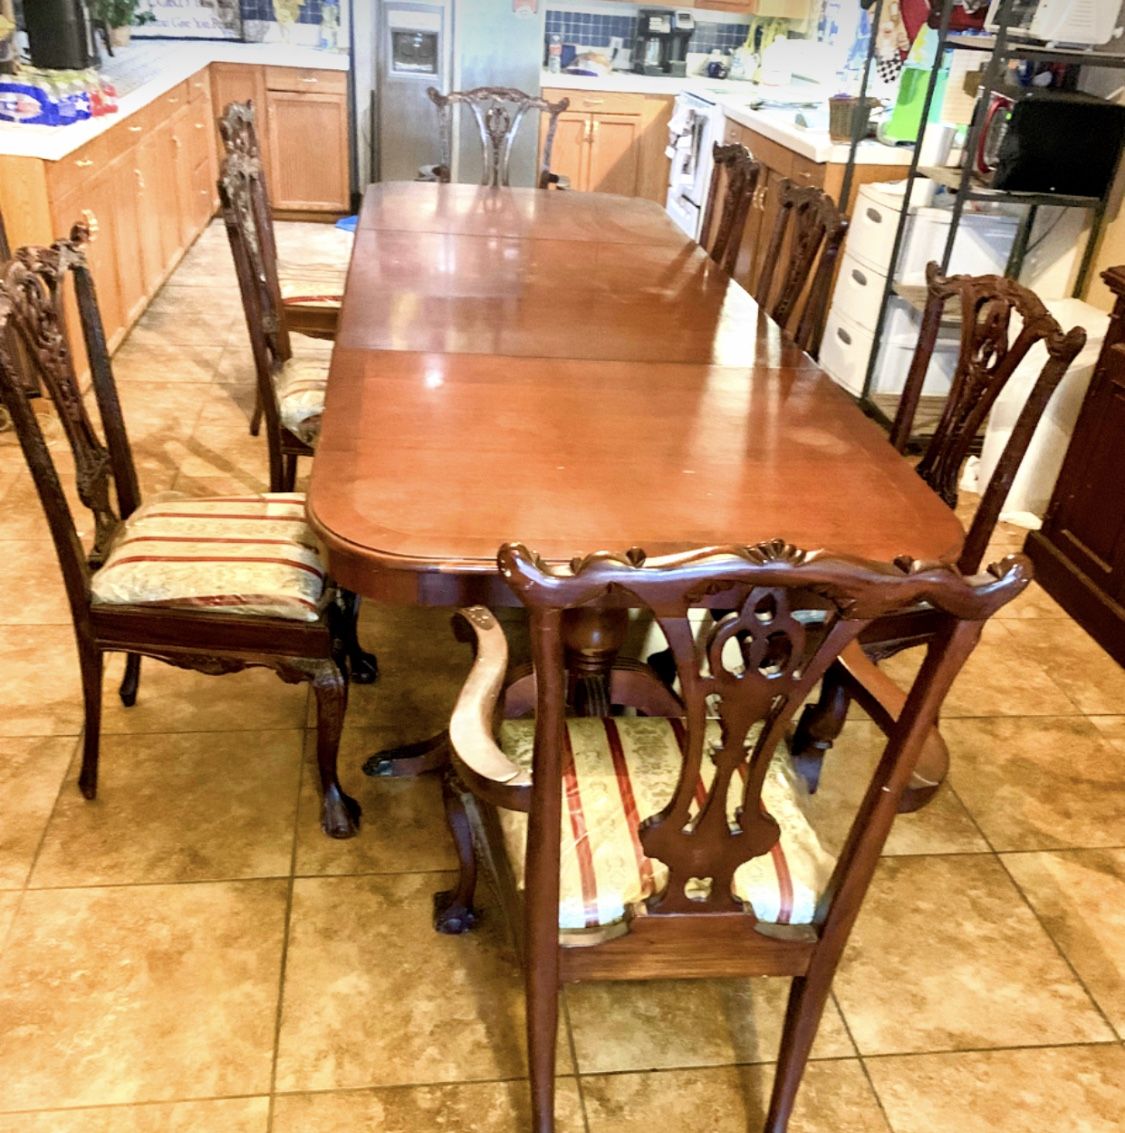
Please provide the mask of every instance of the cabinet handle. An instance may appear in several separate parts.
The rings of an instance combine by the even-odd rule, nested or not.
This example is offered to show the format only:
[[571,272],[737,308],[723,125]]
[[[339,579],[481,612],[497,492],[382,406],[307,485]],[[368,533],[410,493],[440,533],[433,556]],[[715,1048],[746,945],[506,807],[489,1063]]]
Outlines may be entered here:
[[94,161],[91,159],[78,159],[75,164],[79,168],[87,168],[94,165]]
[[836,332],[839,339],[847,345],[852,345],[852,339],[848,332],[841,327],[838,327]]
[[868,207],[866,210],[867,217],[874,223],[881,223],[883,219],[882,215],[875,208]]
[[143,127],[138,125],[133,125],[128,127],[127,126],[128,131],[135,134],[143,132]]
[[606,99],[596,98],[585,98],[583,101],[583,105],[588,106],[596,106],[603,105]]
[[91,209],[84,209],[81,213],[82,218],[86,225],[89,231],[90,240],[92,241],[97,238],[99,230],[99,223],[96,215]]
[[599,123],[597,119],[592,119],[591,124],[591,144],[595,143],[597,139],[599,127]]
[[803,171],[798,174],[798,179],[807,182],[811,180],[811,173],[808,171]]
[[182,147],[182,143],[181,139],[177,136],[173,134],[172,140],[174,145],[178,150]]
[[198,130],[202,130],[206,128],[206,124],[202,122],[198,122],[194,124],[194,128]]
[[302,76],[301,79],[302,83],[315,84],[319,82],[318,77],[314,76]]
[[167,100],[169,103],[174,105],[179,103],[180,99],[178,96],[169,96]]
[[851,274],[853,279],[861,286],[866,286],[868,281],[866,275],[858,269],[853,269]]
[[141,169],[135,169],[134,171],[139,191],[144,192],[146,188],[145,181]]

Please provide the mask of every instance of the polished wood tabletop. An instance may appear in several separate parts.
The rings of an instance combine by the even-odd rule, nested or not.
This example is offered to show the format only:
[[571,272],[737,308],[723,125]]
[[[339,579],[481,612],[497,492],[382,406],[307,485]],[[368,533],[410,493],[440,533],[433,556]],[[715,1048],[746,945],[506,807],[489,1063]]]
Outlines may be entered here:
[[326,546],[331,571],[342,585],[383,600],[435,604],[512,600],[495,575],[495,553],[504,540],[520,539],[552,560],[637,545],[654,555],[704,545],[773,539],[881,558],[953,559],[964,537],[960,524],[855,405],[653,202],[607,195],[419,183],[386,183],[370,187],[361,212],[308,498],[310,519]]

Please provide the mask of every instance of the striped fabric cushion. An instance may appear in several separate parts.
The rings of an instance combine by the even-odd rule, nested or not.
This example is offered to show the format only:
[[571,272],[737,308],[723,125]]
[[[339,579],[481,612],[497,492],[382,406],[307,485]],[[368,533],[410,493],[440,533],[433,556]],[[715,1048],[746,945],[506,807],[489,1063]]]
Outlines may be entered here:
[[326,599],[325,572],[313,534],[305,521],[305,495],[280,493],[237,497],[156,499],[140,507],[123,526],[107,560],[91,579],[92,601],[97,604],[206,609],[214,612],[278,617],[303,621],[317,621]]
[[347,260],[345,255],[339,264],[303,264],[290,267],[279,265],[279,277],[282,299],[285,304],[323,308],[337,308],[341,305],[345,282]]
[[[682,722],[656,718],[575,718],[568,720],[564,765],[560,908],[561,943],[582,943],[580,932],[622,921],[627,908],[660,889],[668,878],[666,865],[643,854],[636,832],[638,823],[665,806],[673,794],[682,762],[678,734]],[[811,923],[817,901],[834,867],[834,859],[821,846],[801,807],[801,789],[785,755],[778,751],[770,766],[763,791],[763,803],[782,829],[780,839],[771,852],[746,863],[734,874],[735,896],[752,907],[759,920],[787,924]],[[504,840],[518,882],[522,888],[526,850],[527,814],[498,809]],[[514,720],[501,724],[501,746],[515,762],[528,769],[532,763],[534,721]],[[703,802],[714,772],[711,760],[704,758],[697,806]],[[709,725],[708,741],[718,744],[718,724]],[[738,781],[731,785],[731,810],[742,788]]]
[[[329,352],[311,353],[307,357],[301,345],[294,341],[294,351],[300,350],[275,373],[275,380],[281,422],[287,429],[307,444],[314,445],[319,434],[324,407],[330,357]],[[293,336],[295,341],[305,336]]]

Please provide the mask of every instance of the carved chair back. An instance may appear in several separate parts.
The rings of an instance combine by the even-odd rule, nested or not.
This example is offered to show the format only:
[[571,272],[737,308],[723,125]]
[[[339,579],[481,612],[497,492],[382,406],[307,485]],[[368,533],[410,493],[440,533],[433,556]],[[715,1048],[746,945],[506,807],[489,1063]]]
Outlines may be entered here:
[[1036,427],[1056,387],[1086,340],[1085,330],[1077,327],[1065,333],[1034,293],[1013,280],[997,276],[943,276],[934,262],[927,266],[928,295],[920,335],[891,432],[891,442],[901,452],[909,440],[921,393],[947,301],[957,300],[961,331],[960,350],[947,401],[933,436],[916,470],[950,507],[957,506],[957,480],[966,455],[1000,393],[1032,349],[1041,342],[1047,351],[1045,360],[974,515],[959,563],[966,574],[978,569],[1005,500]]
[[440,163],[436,170],[439,181],[448,182],[451,176],[453,121],[453,107],[457,104],[467,105],[472,113],[479,132],[482,152],[483,170],[480,184],[488,186],[507,186],[509,182],[509,166],[512,147],[521,124],[528,111],[535,110],[548,114],[548,124],[541,151],[537,187],[545,190],[551,181],[550,162],[559,115],[570,105],[566,97],[555,103],[514,88],[500,87],[483,87],[443,94],[431,86],[426,93],[438,108],[440,141]]
[[218,187],[222,213],[230,244],[251,346],[260,405],[266,420],[272,483],[282,483],[281,415],[273,373],[293,355],[282,302],[272,224],[259,158],[238,150],[226,154],[221,163]]
[[[744,145],[715,143],[713,149],[714,170],[709,187],[708,198],[702,226],[703,246],[708,249],[711,258],[729,274],[734,273],[749,211],[759,182],[762,167]],[[721,208],[719,198],[720,184],[722,188]]]
[[[855,914],[923,740],[956,673],[978,638],[983,620],[1021,590],[1030,576],[1026,559],[1013,556],[996,575],[965,580],[952,566],[906,562],[881,564],[820,552],[805,552],[779,541],[747,547],[722,547],[646,562],[642,552],[598,553],[559,569],[548,567],[521,545],[505,545],[498,554],[501,573],[530,613],[537,700],[526,888],[545,887],[544,916],[556,917],[566,689],[561,623],[564,610],[608,601],[649,610],[667,637],[681,684],[684,709],[681,774],[669,801],[656,815],[638,815],[637,839],[645,855],[668,866],[668,885],[646,901],[649,915],[748,914],[733,896],[732,878],[739,865],[770,852],[780,836],[778,824],[762,807],[762,790],[770,760],[795,712],[840,653],[871,621],[924,600],[945,616],[865,795],[815,921],[817,925]],[[703,606],[726,612],[699,641],[688,613]],[[707,750],[707,716],[718,716],[722,741]],[[704,792],[700,769],[705,758],[714,763],[713,784]],[[733,783],[739,805],[727,805]]]
[[[0,271],[0,394],[8,410],[49,523],[76,627],[89,633],[90,577],[104,559],[119,525],[140,503],[139,487],[115,384],[93,283],[83,247],[90,234],[84,223],[75,226],[70,237],[48,247],[22,247]],[[94,518],[94,532],[90,549],[84,546],[52,453],[11,354],[14,339],[53,403],[72,456],[78,497]],[[61,314],[61,297],[67,278],[73,276],[83,335],[92,375],[92,386],[104,437],[99,435],[82,394]]]
[[[830,196],[816,186],[799,186],[785,178],[778,187],[777,217],[754,293],[758,302],[779,324],[788,329],[795,315],[797,321],[791,332],[798,345],[815,357],[819,351],[835,264],[849,223]],[[775,284],[775,272],[780,264],[781,269]]]

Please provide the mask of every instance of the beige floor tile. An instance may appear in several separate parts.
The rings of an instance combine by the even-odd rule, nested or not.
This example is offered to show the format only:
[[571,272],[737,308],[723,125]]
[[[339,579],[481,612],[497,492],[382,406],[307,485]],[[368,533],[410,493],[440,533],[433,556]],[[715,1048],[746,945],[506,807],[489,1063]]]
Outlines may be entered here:
[[[420,1133],[441,1130],[451,1133],[523,1133],[530,1128],[530,1102],[526,1082],[512,1081],[349,1091],[337,1093],[277,1095],[271,1133]],[[557,1086],[556,1115],[558,1133],[584,1133],[585,1127],[577,1087],[573,1079],[560,1079]]]
[[73,629],[67,626],[0,626],[0,736],[76,735],[82,729],[83,717],[81,685]]
[[[785,979],[750,979],[583,983],[567,986],[566,993],[570,1023],[580,1074],[592,1074],[775,1061],[777,1057],[790,982]],[[814,1045],[812,1058],[845,1058],[856,1054],[835,1006],[829,1003]]]
[[1045,1133],[1050,1130],[1067,1130],[1076,1133],[1119,1133],[1125,1106],[1125,1048],[1111,1045],[939,1054],[872,1059],[866,1065],[895,1133]]
[[[663,1071],[582,1078],[582,1089],[590,1133],[647,1133],[659,1129],[687,1133],[744,1133],[761,1128],[767,1112],[774,1068],[770,1065]],[[858,1060],[809,1063],[789,1126],[789,1133],[888,1133],[888,1128]]]
[[1120,750],[1125,751],[1125,715],[1093,715],[1088,718],[1098,729],[1107,740]]
[[0,540],[0,625],[71,625],[71,616],[58,559],[53,544],[49,540],[19,541]]
[[[999,610],[995,616],[998,620],[1022,620],[1048,618],[1058,618],[1069,619],[1066,612],[1037,582],[1032,581],[1022,594]],[[993,561],[986,558],[986,562]]]
[[124,666],[124,656],[116,653],[107,658],[103,702],[102,734],[130,733],[221,732],[291,730],[305,727],[308,684],[286,684],[270,670],[258,668],[215,677],[148,659],[142,660],[140,685],[136,703],[132,708],[124,708],[117,694]]
[[[849,721],[825,761],[818,791],[806,801],[806,811],[821,841],[831,852],[838,854],[886,741],[872,721],[859,719]],[[938,853],[987,852],[988,846],[965,807],[948,786],[943,786],[932,800],[919,811],[897,816],[885,849],[888,855]]]
[[[50,531],[33,481],[25,466],[10,481],[0,500],[0,527],[6,540],[17,542],[44,542],[50,539]],[[64,490],[79,537],[88,544],[94,529],[94,524],[90,513],[81,502],[78,495],[71,460],[56,447],[52,445],[52,456],[56,461],[56,470]]]
[[1125,1039],[1125,849],[1002,855],[1002,861],[1117,1032]]
[[196,343],[174,346],[156,346],[130,339],[113,356],[113,375],[118,382],[145,381],[208,383],[215,377],[224,348],[220,346]]
[[1122,816],[1125,811],[1125,752],[1112,746],[1086,717],[1059,717],[946,720],[941,729],[951,751],[950,783],[996,850],[1021,850],[1118,845],[1123,843]]
[[[1031,716],[1077,714],[1080,710],[1066,693],[1011,635],[1010,628],[1031,629],[1046,623],[1046,619],[1032,623],[990,621],[986,625],[980,642],[955,682],[942,709],[942,718],[993,716]],[[910,649],[882,663],[893,678],[906,687],[919,669],[923,658],[923,649]]]
[[1081,711],[1091,714],[1117,714],[1125,712],[1125,671],[1083,629],[1070,619],[1052,621],[1008,623],[1007,627],[1023,655],[1046,671],[1057,684],[1070,695]]
[[[486,890],[479,894],[484,916],[474,932],[456,937],[437,934],[431,924],[432,892],[450,886],[452,874],[434,874],[298,879],[294,886],[276,1088],[285,1092],[523,1077],[526,1073],[522,977],[517,960],[506,944],[500,917]],[[560,1074],[573,1072],[565,1057],[560,1057]]]
[[0,890],[0,953],[2,951],[10,926],[15,915],[22,896],[21,891],[8,891]]
[[[212,427],[200,425],[187,443],[178,470],[177,489],[183,491],[182,484],[217,485],[233,482],[239,484],[239,493],[266,491],[269,487],[269,460],[267,442],[265,435],[252,437],[245,425]],[[209,488],[205,494],[218,494],[218,487],[213,491]]]
[[[239,428],[248,433],[249,425],[255,402],[256,385],[251,366],[248,364],[244,375],[237,379],[221,377],[215,383],[204,405],[196,426],[197,431],[204,432],[218,427],[234,429]],[[225,360],[238,347],[228,347],[223,356]],[[265,436],[259,436],[259,440],[264,446]]]
[[103,736],[97,801],[89,802],[70,783],[63,791],[47,829],[30,884],[34,887],[49,887],[149,883],[289,876],[303,733],[294,731],[233,732]]
[[188,1102],[104,1107],[0,1116],[0,1133],[266,1133],[269,1115],[269,1097],[256,1097]]
[[243,318],[237,288],[203,289],[196,287],[181,287],[173,283],[166,285],[144,313],[126,341],[132,348],[141,345],[193,346],[206,345],[225,345],[237,321]]
[[74,737],[9,737],[0,742],[3,755],[0,759],[0,888],[18,888],[25,884],[69,763],[77,745]]
[[210,383],[170,382],[153,380],[123,383],[119,391],[123,416],[131,442],[136,445],[148,438],[154,438],[158,443],[173,439],[185,441],[191,436],[210,388]]
[[283,880],[26,892],[0,961],[0,1016],[10,1021],[0,1032],[0,1072],[5,1106],[9,1111],[258,1094],[268,1091],[283,938],[287,885]]
[[345,728],[338,759],[341,784],[364,807],[360,837],[344,840],[326,838],[320,827],[321,805],[315,759],[315,735],[311,731],[306,738],[306,769],[302,784],[296,865],[298,875],[361,873],[402,873],[456,869],[457,860],[444,818],[439,777],[430,774],[413,779],[372,778],[361,771],[363,763],[371,753],[394,740],[386,730]]
[[995,1047],[1037,1042],[1045,1045],[1108,1040],[1113,1035],[1001,866],[990,854],[961,856],[883,859],[869,892],[834,983],[838,1005],[861,1054],[932,1052],[949,1049]]

